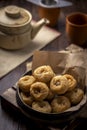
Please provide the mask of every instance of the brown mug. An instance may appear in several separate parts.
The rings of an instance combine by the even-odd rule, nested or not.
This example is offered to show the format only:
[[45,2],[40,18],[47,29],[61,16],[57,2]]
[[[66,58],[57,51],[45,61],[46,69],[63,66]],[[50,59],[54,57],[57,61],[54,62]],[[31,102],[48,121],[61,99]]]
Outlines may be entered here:
[[56,25],[57,25],[58,20],[60,13],[60,7],[57,7],[58,1],[52,0],[40,0],[40,6],[38,8],[38,13],[40,18],[44,18],[43,17],[48,19],[50,22],[48,25],[52,27]]
[[79,45],[84,45],[82,44],[86,43],[87,39],[87,14],[79,12],[75,12],[70,14],[66,17],[66,32],[67,36],[72,43]]

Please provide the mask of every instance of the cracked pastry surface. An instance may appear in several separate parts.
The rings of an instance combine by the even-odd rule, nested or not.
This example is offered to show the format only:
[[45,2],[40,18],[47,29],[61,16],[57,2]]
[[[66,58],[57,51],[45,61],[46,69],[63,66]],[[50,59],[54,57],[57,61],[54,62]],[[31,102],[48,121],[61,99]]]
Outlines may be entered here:
[[50,87],[51,91],[55,93],[56,94],[64,94],[68,89],[68,83],[66,77],[65,77],[61,75],[57,75],[53,77],[50,83]]
[[44,65],[39,67],[38,67],[34,70],[33,75],[37,80],[38,81],[45,82],[45,83],[50,81],[53,77],[55,75],[52,69],[49,65]]

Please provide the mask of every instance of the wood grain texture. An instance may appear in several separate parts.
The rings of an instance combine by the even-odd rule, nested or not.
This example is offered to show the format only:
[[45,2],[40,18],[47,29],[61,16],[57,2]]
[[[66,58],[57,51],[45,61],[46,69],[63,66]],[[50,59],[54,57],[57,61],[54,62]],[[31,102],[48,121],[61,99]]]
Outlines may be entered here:
[[[54,29],[60,31],[62,35],[54,41],[49,44],[51,45],[48,45],[42,49],[40,50],[44,50],[57,51],[62,50],[69,46],[71,44],[69,40],[67,38],[65,30],[65,23],[66,17],[69,13],[77,11],[79,11],[87,13],[87,0],[66,0],[73,3],[73,5],[69,7],[61,8],[61,13],[57,24],[54,28],[53,26]],[[5,101],[7,100],[4,100],[5,107],[8,111],[9,110],[9,113],[4,110],[4,109],[0,104],[0,130],[8,130],[6,129],[15,130],[29,130],[36,129],[36,128],[32,126],[32,122],[31,122],[25,118],[21,115],[16,112],[16,115],[14,111],[12,112],[10,112],[12,109],[10,110],[10,107],[8,108]],[[26,63],[30,61],[32,61],[32,57],[28,59],[23,63],[17,67],[7,75],[1,79],[0,80],[0,94],[1,94],[7,90],[7,89],[12,87],[24,73],[26,69]],[[27,9],[31,12],[34,20],[38,21],[39,19],[38,11],[38,7],[30,3],[25,0],[0,0],[0,7],[13,4],[18,5]],[[83,127],[87,127],[87,118],[85,119],[82,118],[80,123],[78,127],[77,128],[77,124],[73,130],[79,130],[85,128]],[[48,128],[40,127],[39,128],[37,127],[38,129],[39,130],[44,130],[48,129],[49,130]],[[66,129],[69,130],[71,130],[70,127]],[[39,126],[39,122],[38,125],[36,124],[35,126]],[[87,42],[86,44],[86,49],[87,47]],[[73,125],[72,123],[71,128]],[[74,124],[75,126],[75,121]],[[58,128],[56,129],[58,130]]]

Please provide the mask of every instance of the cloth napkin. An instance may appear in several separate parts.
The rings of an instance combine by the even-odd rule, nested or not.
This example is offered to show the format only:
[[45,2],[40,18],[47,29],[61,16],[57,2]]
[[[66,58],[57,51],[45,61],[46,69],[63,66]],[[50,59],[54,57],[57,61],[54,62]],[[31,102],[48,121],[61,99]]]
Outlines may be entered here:
[[32,56],[34,51],[36,50],[40,50],[41,49],[49,43],[56,39],[59,35],[60,37],[60,32],[56,31],[55,30],[50,28],[46,26],[43,26],[42,28],[32,42],[28,44],[29,45],[24,48],[19,50],[17,50],[11,51],[0,48],[0,78],[1,78],[7,74],[11,71],[16,67],[25,61]]

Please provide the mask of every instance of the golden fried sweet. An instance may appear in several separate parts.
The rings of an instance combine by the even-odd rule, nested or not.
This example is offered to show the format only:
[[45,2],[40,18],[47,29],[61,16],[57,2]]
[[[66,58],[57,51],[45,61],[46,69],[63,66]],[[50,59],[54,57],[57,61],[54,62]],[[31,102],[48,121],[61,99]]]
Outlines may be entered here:
[[68,89],[68,85],[67,78],[61,75],[57,75],[53,77],[50,83],[50,87],[51,91],[55,93],[56,94],[64,94]]
[[29,92],[30,90],[31,85],[35,82],[36,79],[31,75],[26,75],[22,77],[21,77],[18,82],[19,83],[17,83],[20,89],[24,92]]
[[52,111],[54,113],[59,113],[63,112],[72,106],[71,105],[71,104],[68,98],[64,96],[59,96],[55,98],[54,98],[51,103]]
[[33,102],[32,104],[32,108],[35,110],[40,111],[38,112],[50,113],[52,109],[51,108],[50,104],[46,101],[43,101],[39,102]]
[[21,92],[21,97],[25,104],[29,105],[30,107],[32,105],[33,101],[34,100],[32,96],[31,97],[29,93],[25,93]]
[[76,88],[71,91],[66,93],[66,95],[69,99],[72,105],[75,105],[79,103],[82,99],[84,95],[84,91],[83,90],[79,88]]
[[44,83],[42,82],[36,82],[32,84],[30,88],[30,94],[33,96],[35,100],[42,101],[43,100],[48,96],[49,90],[48,86]]
[[50,81],[53,77],[55,75],[52,69],[49,65],[45,65],[38,67],[34,70],[33,75],[37,80],[37,81],[44,82],[45,82],[45,83]]
[[63,75],[67,78],[68,82],[68,91],[70,91],[74,89],[77,85],[77,81],[76,80],[73,76],[69,74],[68,74]]

